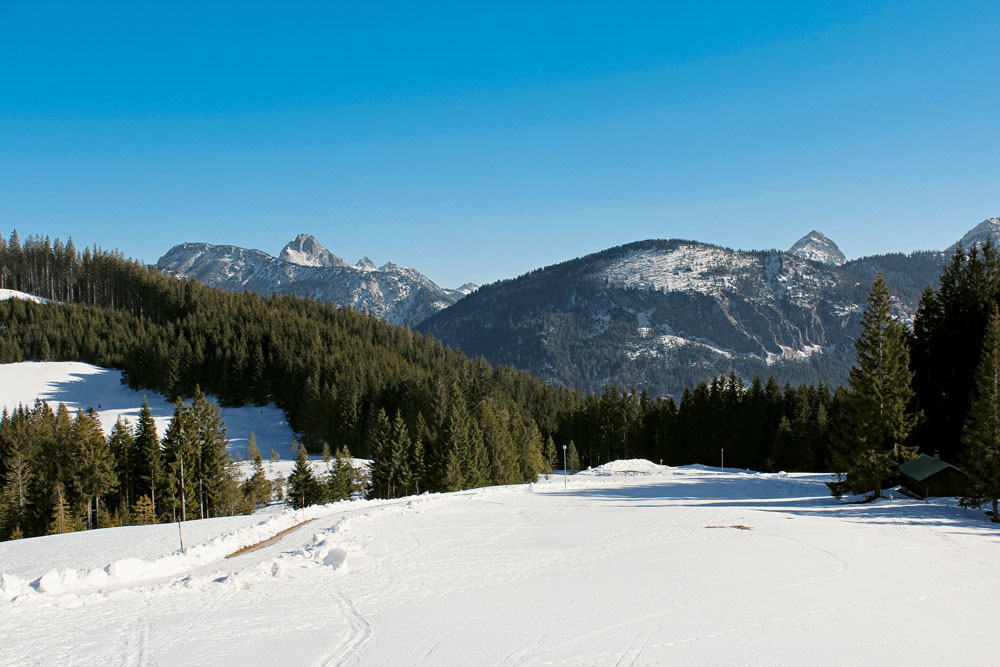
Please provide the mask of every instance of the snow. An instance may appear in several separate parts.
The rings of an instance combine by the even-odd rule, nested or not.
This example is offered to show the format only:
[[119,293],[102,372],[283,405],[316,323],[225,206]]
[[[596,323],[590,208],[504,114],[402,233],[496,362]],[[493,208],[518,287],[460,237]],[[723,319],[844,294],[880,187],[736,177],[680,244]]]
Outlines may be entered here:
[[654,290],[665,292],[695,292],[717,296],[723,289],[732,288],[733,269],[745,270],[754,265],[755,259],[747,254],[700,244],[680,243],[672,250],[652,249],[635,250],[606,268],[603,273],[610,283],[624,288]]
[[44,298],[14,290],[6,289],[0,289],[0,301],[14,299],[20,299],[30,301],[41,304],[49,303],[49,300]]
[[[378,665],[564,664],[831,665],[909,662],[922,665],[995,664],[993,641],[1000,624],[992,610],[998,595],[998,531],[981,513],[957,508],[953,499],[911,500],[894,494],[891,500],[859,505],[831,499],[820,475],[722,471],[701,466],[671,468],[636,460],[615,462],[563,479],[559,474],[533,484],[379,501],[351,501],[294,512],[271,508],[264,515],[184,523],[187,554],[177,552],[176,525],[109,529],[0,544],[0,622],[5,638],[0,663],[82,665],[106,663],[177,665],[254,664]],[[276,541],[226,560],[225,555],[270,535]]]
[[[120,372],[80,362],[22,362],[0,365],[0,410],[14,411],[21,403],[30,408],[37,397],[49,403],[54,411],[61,401],[75,414],[76,410],[94,407],[100,419],[105,435],[109,434],[119,416],[133,426],[137,421],[143,398],[147,399],[156,423],[158,433],[162,438],[173,414],[173,406],[163,396],[152,391],[134,391],[122,384]],[[290,450],[294,434],[283,413],[274,405],[263,406],[219,407],[226,426],[232,455],[244,456],[249,433],[253,432],[262,455],[267,458],[272,449],[284,459],[294,458]]]

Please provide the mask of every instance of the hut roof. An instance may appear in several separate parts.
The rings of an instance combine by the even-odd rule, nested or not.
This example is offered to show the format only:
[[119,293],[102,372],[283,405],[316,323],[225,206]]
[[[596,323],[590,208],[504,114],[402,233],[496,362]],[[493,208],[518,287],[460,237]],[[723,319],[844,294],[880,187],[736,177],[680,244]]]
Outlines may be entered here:
[[951,468],[961,472],[958,468],[937,458],[922,454],[905,462],[899,466],[899,472],[917,481],[922,481],[947,468]]

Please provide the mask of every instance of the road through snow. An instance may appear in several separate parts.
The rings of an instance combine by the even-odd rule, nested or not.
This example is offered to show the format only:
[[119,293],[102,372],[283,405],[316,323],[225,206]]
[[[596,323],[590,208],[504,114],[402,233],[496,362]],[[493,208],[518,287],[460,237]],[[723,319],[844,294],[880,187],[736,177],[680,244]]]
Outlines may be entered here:
[[[694,468],[669,469],[647,464],[642,474],[600,471],[573,476],[566,492],[562,480],[379,502],[356,502],[309,509],[281,521],[313,520],[265,547],[228,559],[205,556],[185,569],[138,579],[45,593],[31,587],[0,599],[1,664],[215,665],[220,664],[353,665],[802,665],[866,664],[884,661],[929,665],[996,664],[993,640],[1000,627],[992,612],[1000,591],[998,532],[976,511],[900,498],[866,505],[840,504],[828,496],[821,475],[765,475]],[[0,567],[28,582],[46,573],[30,561],[50,537],[7,544]],[[100,548],[110,563],[129,554],[134,532],[114,529],[75,536],[84,560],[95,534],[119,532],[118,555],[104,536]],[[233,528],[218,519],[221,533]]]

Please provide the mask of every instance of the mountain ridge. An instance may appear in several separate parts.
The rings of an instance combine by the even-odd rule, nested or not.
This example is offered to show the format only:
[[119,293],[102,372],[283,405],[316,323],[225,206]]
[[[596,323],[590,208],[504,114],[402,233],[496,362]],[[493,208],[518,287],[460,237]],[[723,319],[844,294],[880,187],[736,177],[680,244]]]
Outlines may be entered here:
[[242,248],[238,246],[188,242],[174,246],[157,261],[156,268],[171,274],[195,279],[212,286],[235,291],[252,291],[262,294],[293,294],[310,297],[367,312],[392,323],[413,326],[466,296],[462,291],[442,289],[417,270],[389,262],[377,270],[373,264],[353,267],[323,248],[312,236],[301,234],[283,248],[282,255],[290,259],[276,258],[260,250]]

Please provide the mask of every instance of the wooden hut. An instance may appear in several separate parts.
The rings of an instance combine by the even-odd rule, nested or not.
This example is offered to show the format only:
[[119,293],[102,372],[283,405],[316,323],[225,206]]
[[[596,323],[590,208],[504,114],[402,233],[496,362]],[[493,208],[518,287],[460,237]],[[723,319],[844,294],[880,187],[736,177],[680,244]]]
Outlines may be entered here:
[[954,466],[940,459],[936,452],[934,457],[922,454],[900,465],[899,470],[901,478],[901,484],[907,491],[921,498],[932,496],[962,496],[967,492],[968,478],[966,474]]

